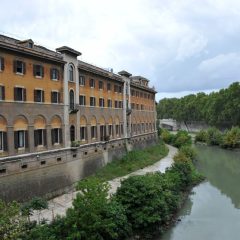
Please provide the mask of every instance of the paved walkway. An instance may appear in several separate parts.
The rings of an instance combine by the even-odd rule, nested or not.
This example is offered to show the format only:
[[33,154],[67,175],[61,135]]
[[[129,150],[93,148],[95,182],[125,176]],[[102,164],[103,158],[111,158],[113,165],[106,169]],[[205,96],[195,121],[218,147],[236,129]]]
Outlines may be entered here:
[[[167,145],[169,149],[169,151],[168,155],[160,160],[154,164],[145,168],[138,170],[127,175],[122,177],[116,178],[110,181],[109,180],[110,188],[110,192],[108,193],[112,194],[115,193],[117,189],[121,184],[121,180],[128,178],[130,176],[139,175],[143,175],[147,173],[159,171],[164,173],[166,169],[172,165],[173,161],[173,156],[177,153],[177,149],[171,146]],[[61,216],[65,215],[67,209],[71,207],[73,199],[75,198],[78,192],[79,191],[75,191],[73,192],[67,193],[53,199],[48,202],[49,206],[49,209],[44,210],[41,212],[40,219],[45,219],[51,221],[52,221],[55,216],[57,215],[61,215]],[[35,213],[31,216],[31,220],[38,220],[38,216],[37,212],[33,212]]]

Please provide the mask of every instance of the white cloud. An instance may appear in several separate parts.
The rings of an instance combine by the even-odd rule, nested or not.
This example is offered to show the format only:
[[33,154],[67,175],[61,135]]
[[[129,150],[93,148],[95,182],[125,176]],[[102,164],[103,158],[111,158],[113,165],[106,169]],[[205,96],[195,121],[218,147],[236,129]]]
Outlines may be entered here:
[[38,43],[53,49],[62,45],[68,45],[83,53],[82,59],[103,67],[113,67],[115,71],[125,69],[135,74],[140,74],[149,78],[158,91],[173,92],[186,90],[191,91],[199,89],[219,88],[225,86],[238,78],[237,66],[239,68],[240,13],[240,2],[236,0],[204,0],[200,1],[190,0],[160,0],[134,0],[130,1],[92,0],[85,1],[81,0],[45,0],[37,1],[19,0],[11,1],[1,2],[0,17],[0,22],[5,23],[0,25],[0,33],[12,33],[18,38],[31,38]]

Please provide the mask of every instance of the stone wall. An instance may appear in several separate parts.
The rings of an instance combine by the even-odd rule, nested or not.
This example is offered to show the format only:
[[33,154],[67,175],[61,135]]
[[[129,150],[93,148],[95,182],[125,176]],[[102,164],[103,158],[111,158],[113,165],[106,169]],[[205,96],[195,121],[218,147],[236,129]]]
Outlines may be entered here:
[[101,142],[84,145],[76,148],[68,148],[38,153],[21,155],[21,159],[17,156],[4,158],[0,163],[0,198],[6,201],[10,201],[14,200],[21,201],[25,201],[30,199],[35,196],[41,196],[49,198],[56,196],[65,192],[72,188],[74,183],[81,179],[94,173],[97,169],[102,167],[106,164],[114,159],[119,159],[126,154],[126,149],[142,149],[148,146],[156,143],[156,133],[149,133],[132,137],[131,140],[122,138],[108,142]]

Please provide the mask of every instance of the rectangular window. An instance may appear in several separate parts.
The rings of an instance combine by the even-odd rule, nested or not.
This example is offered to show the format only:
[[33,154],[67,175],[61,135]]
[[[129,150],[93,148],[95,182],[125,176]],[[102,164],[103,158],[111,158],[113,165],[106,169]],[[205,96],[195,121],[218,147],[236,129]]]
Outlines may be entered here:
[[2,57],[0,57],[0,71],[3,71],[5,66],[4,63],[4,58]]
[[119,101],[118,104],[118,108],[122,108],[122,101]]
[[3,100],[5,100],[5,87],[4,86],[0,86],[0,101]]
[[139,110],[139,104],[136,104],[136,109]]
[[94,97],[90,97],[90,106],[96,106],[96,98]]
[[90,79],[90,86],[91,88],[95,88],[95,80],[94,79]]
[[36,78],[37,77],[43,78],[44,76],[44,69],[42,65],[33,65],[33,74]]
[[52,91],[51,94],[51,102],[54,103],[60,103],[60,93],[56,91]]
[[81,86],[85,86],[85,77],[81,75],[79,77],[79,85]]
[[97,127],[95,126],[91,126],[91,138],[94,139],[97,137]]
[[[62,137],[62,129],[60,128],[54,128],[51,130],[52,136],[52,145],[61,143],[62,139],[61,141]],[[43,132],[42,134],[44,135],[44,130],[41,132]],[[43,139],[42,139],[43,141],[45,140]],[[40,143],[39,145],[41,145]]]
[[[34,140],[35,146],[45,146],[46,144],[46,129],[36,129],[38,130],[34,130]],[[59,135],[58,136],[59,138]]]
[[118,92],[118,85],[114,85],[114,91],[115,93]]
[[100,128],[100,141],[104,141],[105,140],[106,132],[106,126],[105,125],[101,125]]
[[141,110],[144,110],[144,105],[141,104]]
[[79,103],[81,106],[85,106],[86,104],[86,96],[82,95],[80,95],[79,98]]
[[103,98],[99,98],[99,107],[104,107],[105,106],[104,101],[104,99]]
[[99,81],[99,90],[103,90],[104,89],[104,85],[103,81]]
[[118,101],[115,101],[115,108],[118,108]]
[[35,89],[34,92],[34,101],[37,102],[44,102],[44,91],[42,90]]
[[86,132],[87,130],[85,126],[84,127],[80,127],[80,139],[81,141],[85,141],[86,139]]
[[55,128],[51,130],[52,132],[52,144],[54,145],[55,144],[59,144],[60,142],[60,128]]
[[26,69],[25,64],[24,62],[19,60],[15,60],[14,63],[14,72],[18,74],[25,74],[25,67]]
[[119,125],[116,125],[116,135],[119,136]]
[[120,93],[122,93],[122,86],[119,86],[118,91]]
[[17,101],[26,101],[26,89],[24,88],[19,87],[15,87],[14,90],[14,100]]
[[131,103],[131,108],[134,109],[135,109],[135,103]]
[[28,131],[22,130],[18,130],[20,131],[14,131],[14,143],[15,149],[22,148],[27,148],[28,146]]
[[121,135],[125,134],[124,133],[124,131],[123,124],[119,125],[121,126]]
[[111,83],[107,83],[107,90],[110,91],[111,91]]
[[54,68],[51,68],[50,72],[50,76],[52,80],[59,80],[59,73],[58,69]]
[[108,108],[112,108],[112,100],[110,99],[108,99]]
[[109,130],[109,136],[112,136],[112,125],[110,125],[108,126]]

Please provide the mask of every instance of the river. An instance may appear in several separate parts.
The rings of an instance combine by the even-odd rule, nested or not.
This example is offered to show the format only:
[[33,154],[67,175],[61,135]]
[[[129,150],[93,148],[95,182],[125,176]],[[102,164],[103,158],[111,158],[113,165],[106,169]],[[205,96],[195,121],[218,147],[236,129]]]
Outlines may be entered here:
[[161,237],[155,240],[233,240],[240,239],[240,166],[240,151],[233,151],[225,150],[217,147],[195,146],[198,154],[198,160],[196,164],[197,169],[206,177],[206,180],[197,186],[193,188],[192,192],[189,196],[178,216],[179,221]]

